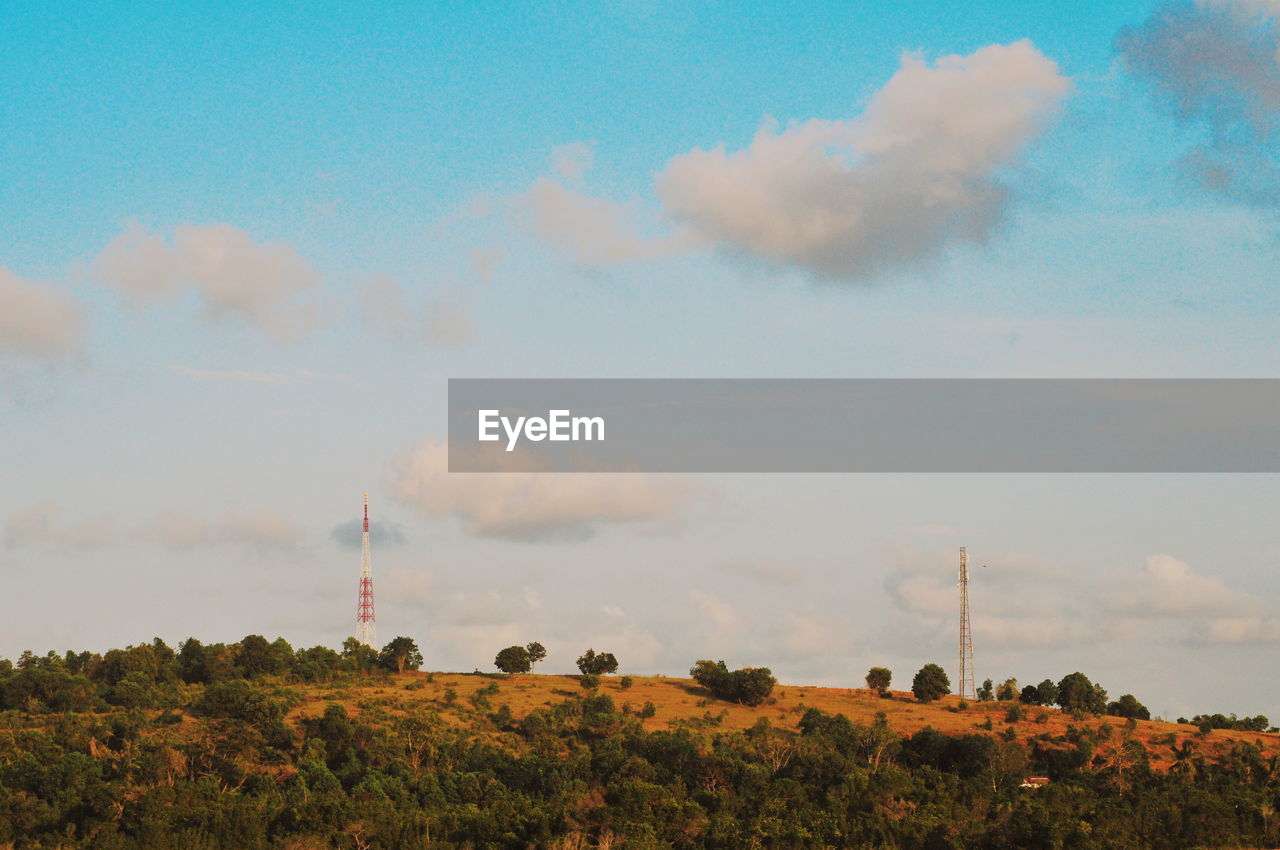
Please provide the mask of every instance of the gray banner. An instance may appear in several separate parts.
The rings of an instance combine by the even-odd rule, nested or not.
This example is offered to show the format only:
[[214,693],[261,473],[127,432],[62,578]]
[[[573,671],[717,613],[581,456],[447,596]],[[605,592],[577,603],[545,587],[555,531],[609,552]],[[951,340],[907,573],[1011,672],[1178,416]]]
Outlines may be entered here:
[[1280,379],[1243,379],[449,379],[449,468],[451,472],[1073,472],[1280,472]]

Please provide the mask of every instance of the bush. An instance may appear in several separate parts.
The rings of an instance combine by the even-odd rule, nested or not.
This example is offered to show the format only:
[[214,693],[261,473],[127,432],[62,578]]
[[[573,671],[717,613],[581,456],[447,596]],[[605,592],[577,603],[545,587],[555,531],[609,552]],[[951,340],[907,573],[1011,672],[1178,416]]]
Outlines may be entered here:
[[870,689],[883,693],[888,690],[892,679],[892,672],[888,668],[872,666],[865,677],[866,686]]
[[588,690],[597,688],[600,683],[600,678],[598,675],[590,674],[583,674],[579,679],[579,683],[581,687]]
[[1014,703],[1009,705],[1005,712],[1005,722],[1010,724],[1018,722],[1022,719],[1023,710],[1020,704]]
[[919,670],[913,679],[912,690],[917,699],[923,702],[931,702],[949,693],[950,689],[950,682],[945,672],[938,664],[927,664]]
[[619,687],[624,690],[633,687],[633,680],[631,676],[625,675],[619,679]]
[[768,668],[754,668],[748,667],[730,671],[723,660],[716,662],[704,659],[699,661],[690,669],[690,675],[696,682],[709,690],[716,698],[751,706],[758,706],[768,698],[776,684],[776,680]]
[[612,653],[605,652],[597,654],[593,649],[589,648],[583,655],[578,658],[576,663],[578,668],[583,675],[592,675],[597,676],[611,674],[617,671],[619,665],[617,660]]
[[638,717],[645,719],[653,717],[656,715],[656,708],[653,702],[649,701],[646,701],[643,707],[637,714]]
[[1116,701],[1110,703],[1107,707],[1106,714],[1131,719],[1150,720],[1150,711],[1131,694],[1125,694]]
[[230,718],[252,723],[265,724],[282,719],[284,713],[283,706],[277,701],[255,689],[244,680],[223,681],[207,686],[196,707],[205,716]]

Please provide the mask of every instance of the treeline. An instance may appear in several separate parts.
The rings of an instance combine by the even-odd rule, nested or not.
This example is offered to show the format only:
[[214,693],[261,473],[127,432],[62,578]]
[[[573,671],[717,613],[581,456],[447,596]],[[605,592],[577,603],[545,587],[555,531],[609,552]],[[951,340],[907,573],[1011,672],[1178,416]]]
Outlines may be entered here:
[[378,669],[401,672],[420,667],[423,657],[412,639],[399,636],[379,651],[348,637],[339,652],[324,646],[295,650],[283,637],[270,642],[261,635],[250,635],[235,644],[204,644],[190,637],[175,650],[158,637],[151,642],[101,653],[68,651],[61,655],[52,651],[42,656],[26,650],[15,663],[0,658],[0,708],[26,711],[85,712],[115,707],[154,709],[175,708],[179,699],[178,684],[206,684],[277,676],[304,682],[325,682],[342,673],[367,673]]
[[[1280,767],[1252,744],[1238,744],[1220,760],[1208,759],[1191,740],[1169,742],[1180,760],[1172,773],[1153,772],[1148,746],[1105,725],[1082,724],[1026,746],[982,734],[946,735],[929,728],[904,737],[881,716],[868,725],[813,709],[800,711],[798,734],[776,728],[764,717],[748,730],[728,730],[714,714],[672,721],[667,729],[647,732],[633,708],[593,689],[516,718],[505,700],[523,685],[494,679],[477,699],[423,698],[411,704],[367,696],[341,682],[323,712],[289,727],[279,723],[289,697],[273,679],[261,676],[182,686],[193,702],[170,714],[118,709],[106,714],[35,717],[18,712],[0,713],[0,847],[164,850],[361,848],[550,848],[554,850],[738,848],[1160,848],[1277,846]],[[1052,777],[1050,786],[1029,790],[1020,786],[1029,773]],[[184,717],[188,708],[206,716],[199,721]]]

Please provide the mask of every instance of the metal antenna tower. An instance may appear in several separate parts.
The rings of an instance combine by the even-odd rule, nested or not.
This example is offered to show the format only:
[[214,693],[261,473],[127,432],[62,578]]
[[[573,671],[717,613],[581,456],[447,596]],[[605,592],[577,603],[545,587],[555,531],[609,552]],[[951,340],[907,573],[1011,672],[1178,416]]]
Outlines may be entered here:
[[959,677],[956,691],[962,699],[976,699],[972,637],[969,606],[968,583],[969,579],[966,549],[961,546],[959,556],[959,581],[961,606],[960,611],[959,660]]
[[368,496],[366,491],[364,495],[364,513],[362,543],[361,574],[360,578],[356,622],[357,627],[356,636],[360,643],[376,649],[375,612],[371,568],[371,558],[369,532]]

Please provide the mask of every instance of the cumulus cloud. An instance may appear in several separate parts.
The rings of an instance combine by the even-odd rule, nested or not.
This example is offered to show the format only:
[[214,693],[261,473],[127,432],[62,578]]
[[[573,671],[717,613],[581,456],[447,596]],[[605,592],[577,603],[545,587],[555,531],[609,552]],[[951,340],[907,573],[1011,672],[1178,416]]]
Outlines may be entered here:
[[403,341],[422,342],[443,346],[457,346],[470,340],[473,328],[469,312],[469,299],[463,290],[442,287],[437,293],[414,304],[402,286],[391,277],[381,276],[363,286],[360,293],[362,315],[367,326],[391,338]]
[[1054,112],[1071,85],[1054,64],[1027,41],[985,47],[968,56],[945,56],[932,65],[913,55],[904,56],[900,69],[874,97],[861,115],[849,120],[814,119],[783,129],[768,121],[744,151],[696,150],[674,158],[658,178],[657,189],[667,212],[709,239],[740,254],[785,267],[797,267],[827,278],[860,279],[886,266],[899,266],[934,257],[953,241],[983,241],[1002,217],[1010,192],[999,177]]
[[92,263],[93,278],[135,302],[175,301],[188,290],[195,292],[207,317],[232,317],[278,337],[287,338],[311,328],[316,322],[315,307],[298,298],[319,284],[319,274],[286,243],[256,241],[243,231],[226,224],[175,227],[169,238],[133,225],[109,243]]
[[525,194],[514,199],[514,207],[519,219],[529,231],[546,242],[577,265],[584,268],[598,268],[630,261],[649,260],[682,252],[691,245],[688,233],[660,234],[645,233],[640,226],[639,204],[619,203],[572,190],[556,180],[544,177],[537,180]]
[[[399,546],[407,542],[404,527],[398,523],[373,520],[370,523],[370,544],[378,547]],[[354,549],[362,548],[363,521],[358,518],[339,524],[332,529],[330,534],[331,538],[341,546]]]
[[0,353],[10,353],[45,358],[55,358],[75,353],[81,347],[85,322],[81,309],[68,295],[46,284],[27,281],[5,268],[0,267]]
[[49,501],[32,506],[10,518],[5,525],[5,544],[12,547],[30,544],[48,544],[79,549],[91,549],[109,545],[117,541],[117,530],[106,517],[98,517],[76,521],[67,521],[62,518],[56,505]]
[[1249,594],[1231,589],[1220,578],[1198,574],[1185,562],[1168,555],[1153,555],[1147,557],[1144,567],[1135,575],[1121,580],[1107,592],[1105,602],[1112,611],[1130,617],[1206,617],[1238,615],[1256,608],[1259,600]]
[[534,471],[503,473],[448,473],[448,445],[427,441],[399,459],[393,471],[392,493],[397,500],[433,517],[457,517],[471,535],[531,541],[586,539],[603,525],[670,520],[701,497],[703,490],[677,477],[614,473],[551,474]]
[[1277,155],[1276,134],[1280,127],[1280,4],[1274,0],[1178,0],[1160,5],[1143,24],[1120,31],[1115,45],[1126,70],[1150,85],[1179,120],[1203,132],[1205,140],[1195,145],[1180,164],[1203,188],[1249,202],[1273,202],[1280,198],[1280,159]]

